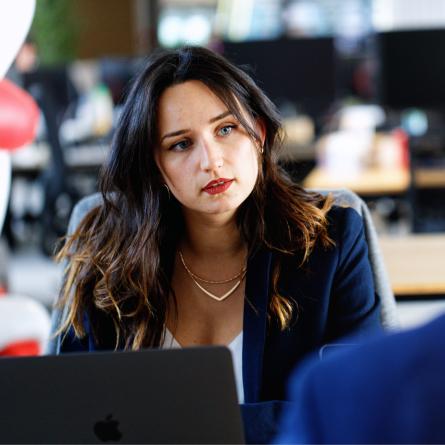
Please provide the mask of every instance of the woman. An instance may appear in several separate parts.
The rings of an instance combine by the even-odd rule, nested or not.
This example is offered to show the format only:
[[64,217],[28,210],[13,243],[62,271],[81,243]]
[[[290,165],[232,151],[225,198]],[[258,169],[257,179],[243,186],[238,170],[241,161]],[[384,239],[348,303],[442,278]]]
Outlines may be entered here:
[[[279,117],[272,103],[246,74],[209,50],[198,48],[185,48],[153,55],[129,92],[115,136],[109,161],[101,175],[102,204],[89,212],[69,239],[58,257],[68,259],[68,270],[59,306],[65,308],[66,315],[60,329],[60,351],[183,346],[222,344],[232,348],[240,402],[243,406],[248,440],[257,442],[267,440],[273,432],[274,420],[284,396],[286,379],[297,361],[306,353],[342,335],[368,331],[379,326],[379,305],[376,301],[361,220],[354,210],[333,206],[331,198],[308,192],[290,182],[276,164],[281,134]],[[262,420],[258,423],[250,422],[249,417]]]

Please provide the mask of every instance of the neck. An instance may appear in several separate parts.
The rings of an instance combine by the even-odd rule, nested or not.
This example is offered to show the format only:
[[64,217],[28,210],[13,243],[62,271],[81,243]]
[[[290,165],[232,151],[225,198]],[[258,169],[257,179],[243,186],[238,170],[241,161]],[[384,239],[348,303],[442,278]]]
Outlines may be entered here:
[[241,254],[245,255],[245,246],[236,223],[235,213],[229,214],[207,215],[184,214],[185,224],[185,230],[184,237],[180,245],[180,249],[194,256],[217,258],[215,257],[233,256]]

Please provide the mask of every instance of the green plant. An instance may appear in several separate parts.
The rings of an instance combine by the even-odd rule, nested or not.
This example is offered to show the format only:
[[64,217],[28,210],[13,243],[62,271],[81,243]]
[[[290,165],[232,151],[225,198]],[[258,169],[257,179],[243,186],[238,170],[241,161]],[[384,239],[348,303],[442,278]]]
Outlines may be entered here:
[[74,59],[76,55],[76,48],[79,25],[79,20],[75,13],[75,2],[71,0],[36,0],[36,9],[33,24],[31,30],[31,34],[38,48],[40,61],[44,65],[56,65],[65,63]]

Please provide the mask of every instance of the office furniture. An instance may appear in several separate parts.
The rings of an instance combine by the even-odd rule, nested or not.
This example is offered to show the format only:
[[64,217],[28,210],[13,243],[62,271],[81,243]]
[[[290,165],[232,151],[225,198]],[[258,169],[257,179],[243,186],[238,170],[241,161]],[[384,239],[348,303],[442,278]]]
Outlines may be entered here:
[[445,232],[445,187],[439,187],[435,186],[431,187],[417,187],[415,183],[413,183],[410,193],[410,200],[412,208],[412,229],[413,233],[441,233]]
[[303,181],[303,186],[309,188],[321,188],[332,189],[345,187],[362,196],[371,195],[369,196],[386,195],[393,195],[404,194],[409,190],[410,182],[410,172],[402,168],[398,169],[366,168],[355,176],[338,176],[330,174],[326,169],[316,166]]
[[[94,143],[85,143],[75,146],[64,148],[63,153],[65,163],[70,170],[77,171],[87,170],[96,171],[100,168],[105,161],[109,151],[109,143],[104,143],[96,142]],[[50,166],[50,148],[46,142],[40,142],[34,143],[24,147],[19,151],[13,153],[11,157],[13,175],[36,175]]]
[[381,236],[379,240],[392,288],[396,296],[413,297],[421,298],[427,296],[445,296],[445,234],[419,234],[397,237]]
[[413,182],[417,188],[445,188],[445,166],[439,166],[435,167],[429,167],[431,168],[420,167],[416,168],[413,172]]
[[[14,233],[12,226],[17,219],[24,220],[26,227],[36,226],[37,233],[41,233],[42,225],[41,216],[51,219],[51,223],[46,231],[39,237],[44,252],[52,254],[55,240],[65,233],[71,206],[83,196],[91,194],[97,190],[98,172],[109,154],[109,144],[105,141],[99,140],[94,142],[84,143],[78,146],[63,147],[62,152],[65,176],[64,181],[65,187],[55,189],[55,199],[53,203],[53,209],[43,208],[43,214],[36,214],[34,209],[39,208],[25,197],[24,206],[25,215],[20,213],[14,215],[12,209],[8,212],[9,222],[5,227],[11,246],[20,239],[20,235]],[[41,141],[27,146],[11,155],[12,171],[12,178],[13,182],[20,179],[32,189],[32,184],[38,184],[38,188],[43,188],[43,198],[47,201],[46,189],[48,182],[44,179],[47,171],[52,169],[52,150],[47,142]],[[31,206],[32,215],[27,211]],[[12,193],[12,202],[16,195]]]
[[410,149],[412,180],[410,192],[410,197],[413,213],[413,233],[445,232],[445,135],[443,131],[443,127],[445,120],[443,114],[430,112],[425,114],[428,119],[428,130],[423,136],[411,137],[409,145]]
[[408,133],[411,164],[412,180],[408,196],[412,209],[412,228],[414,233],[440,232],[445,230],[445,169],[445,148],[444,117],[445,85],[443,81],[445,74],[445,62],[442,49],[445,43],[445,29],[412,29],[382,32],[376,34],[376,46],[379,63],[378,74],[378,101],[393,112],[397,112],[402,125]]
[[67,180],[69,171],[66,166],[59,134],[59,128],[71,105],[77,99],[77,94],[68,74],[66,67],[39,67],[34,71],[23,74],[23,80],[24,86],[34,98],[39,106],[45,121],[46,137],[50,151],[50,159],[49,164],[40,177],[44,192],[44,202],[42,212],[40,216],[41,224],[41,237],[40,241],[43,251],[49,254],[53,253],[55,240],[63,235],[66,225],[66,216],[60,210],[60,202],[64,202],[63,207],[71,206],[80,196]]

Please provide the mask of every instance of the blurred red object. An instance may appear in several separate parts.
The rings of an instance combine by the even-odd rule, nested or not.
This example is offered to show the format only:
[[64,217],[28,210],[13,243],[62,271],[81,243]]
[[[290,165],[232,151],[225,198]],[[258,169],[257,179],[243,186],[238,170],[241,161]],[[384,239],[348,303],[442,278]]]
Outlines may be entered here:
[[9,294],[0,299],[0,357],[5,356],[13,356],[38,355],[44,353],[50,333],[51,323],[48,311],[41,303],[31,298],[23,296]]
[[4,348],[0,350],[0,357],[5,356],[32,356],[41,354],[42,352],[39,342],[35,340],[25,340],[23,341],[19,341],[12,343],[8,345]]
[[0,149],[13,150],[33,141],[36,134],[39,117],[39,109],[33,98],[26,92],[7,79],[0,80]]
[[392,133],[394,137],[398,142],[400,147],[401,153],[401,159],[402,167],[408,170],[410,167],[409,138],[408,135],[402,128],[396,128]]

